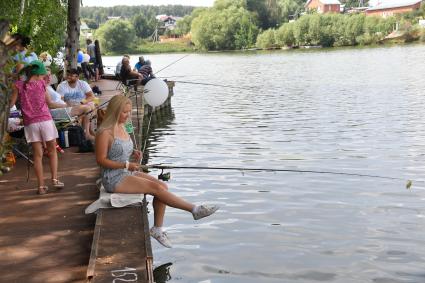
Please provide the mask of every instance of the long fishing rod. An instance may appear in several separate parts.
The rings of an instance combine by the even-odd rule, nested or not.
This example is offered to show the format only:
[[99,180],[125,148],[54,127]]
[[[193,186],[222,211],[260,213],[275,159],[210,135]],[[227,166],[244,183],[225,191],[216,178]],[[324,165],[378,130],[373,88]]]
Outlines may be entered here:
[[197,82],[185,81],[173,80],[174,82],[186,84],[203,85],[210,86],[214,86],[228,88],[237,89],[252,90],[259,89],[256,87],[238,87],[230,85],[225,85],[209,83],[203,83]]
[[[231,170],[238,171],[275,172],[284,172],[303,173],[324,174],[339,175],[352,176],[363,177],[384,179],[391,180],[399,180],[406,181],[406,180],[401,178],[395,177],[375,175],[355,173],[342,172],[315,170],[307,170],[289,169],[267,168],[256,168],[234,167],[220,167],[198,166],[181,166],[163,165],[159,165],[154,164],[150,165],[146,165],[147,168],[162,169],[162,170],[167,169],[185,169],[208,170]],[[406,189],[409,189],[412,184],[412,180],[407,180]]]
[[186,57],[187,57],[192,54],[187,54],[177,60],[171,63],[158,71],[157,71],[154,73],[155,75],[167,68],[183,59]]

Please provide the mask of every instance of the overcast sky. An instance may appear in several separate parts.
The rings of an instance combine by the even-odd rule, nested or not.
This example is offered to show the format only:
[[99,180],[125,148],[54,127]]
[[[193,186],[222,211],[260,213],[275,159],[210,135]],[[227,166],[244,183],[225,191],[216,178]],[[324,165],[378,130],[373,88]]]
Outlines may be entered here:
[[215,0],[128,0],[124,1],[120,0],[82,0],[84,6],[101,6],[108,7],[106,6],[126,5],[130,6],[139,5],[169,5],[167,4],[176,5],[197,6],[201,6],[208,7],[212,6]]

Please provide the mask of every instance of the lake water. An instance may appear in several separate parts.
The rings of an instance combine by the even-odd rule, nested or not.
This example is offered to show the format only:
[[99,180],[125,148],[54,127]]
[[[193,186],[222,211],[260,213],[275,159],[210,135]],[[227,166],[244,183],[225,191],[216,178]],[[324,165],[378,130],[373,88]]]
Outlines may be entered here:
[[[163,163],[178,166],[216,166],[331,171],[396,177],[404,180],[390,180],[352,176],[305,173],[285,173],[191,170],[171,170],[170,190],[192,202],[200,203],[205,201],[219,204],[222,208],[211,217],[195,222],[188,213],[167,207],[165,224],[174,247],[167,250],[152,239],[157,282],[210,283],[324,282],[359,283],[367,282],[384,283],[425,282],[425,190],[423,174],[425,170],[425,93],[424,89],[425,61],[425,44],[412,46],[302,51],[192,54],[160,72],[158,76],[175,80],[235,86],[241,89],[201,85],[176,83],[171,111],[151,126],[149,141],[149,164]],[[154,71],[163,68],[185,54],[145,55],[153,62]],[[105,65],[115,65],[120,57],[103,58]],[[404,188],[408,179],[414,180],[411,191]],[[132,64],[138,60],[133,55]]]

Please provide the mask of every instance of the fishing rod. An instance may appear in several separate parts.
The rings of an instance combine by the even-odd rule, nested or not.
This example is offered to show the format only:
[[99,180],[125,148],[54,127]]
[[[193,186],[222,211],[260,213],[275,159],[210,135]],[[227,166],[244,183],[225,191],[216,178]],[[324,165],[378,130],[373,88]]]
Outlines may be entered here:
[[238,89],[248,90],[252,90],[259,89],[256,87],[238,87],[230,85],[225,85],[209,83],[204,83],[196,82],[186,81],[172,80],[175,82],[186,84],[203,85],[210,86],[214,86],[227,88]]
[[[267,168],[256,168],[234,167],[221,167],[199,166],[177,166],[167,165],[154,164],[150,165],[144,165],[148,168],[161,169],[161,170],[168,169],[185,169],[208,170],[224,170],[245,171],[268,172],[281,172],[304,173],[323,174],[340,175],[362,177],[375,178],[391,180],[397,180],[406,181],[406,180],[401,178],[395,177],[375,175],[355,173],[342,172],[318,170],[309,170],[289,169]],[[407,189],[410,189],[413,181],[411,180],[407,180],[406,186]],[[418,182],[424,182],[422,181],[415,181]]]
[[183,59],[186,57],[187,57],[192,54],[187,54],[177,60],[171,63],[158,71],[157,71],[154,73],[155,75],[167,68]]

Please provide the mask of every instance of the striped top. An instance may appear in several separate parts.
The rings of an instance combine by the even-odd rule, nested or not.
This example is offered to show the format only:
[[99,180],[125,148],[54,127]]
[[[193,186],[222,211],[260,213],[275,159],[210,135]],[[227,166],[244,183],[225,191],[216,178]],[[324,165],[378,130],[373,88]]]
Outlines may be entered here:
[[150,77],[153,78],[155,77],[153,73],[153,71],[151,67],[152,66],[147,65],[143,65],[139,70],[139,73],[141,73],[143,77],[143,79],[146,79]]

